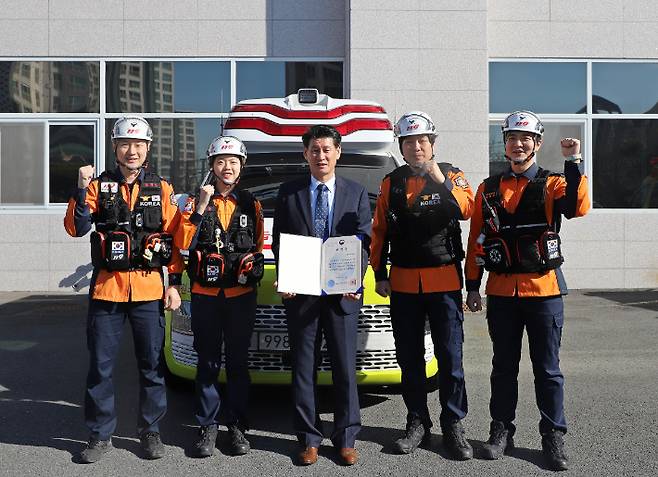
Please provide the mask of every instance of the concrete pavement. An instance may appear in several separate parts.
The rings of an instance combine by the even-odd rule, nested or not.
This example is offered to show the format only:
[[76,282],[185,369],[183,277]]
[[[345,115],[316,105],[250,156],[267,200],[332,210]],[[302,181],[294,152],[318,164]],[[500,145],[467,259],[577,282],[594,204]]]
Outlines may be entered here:
[[[547,475],[539,449],[538,418],[526,343],[519,380],[520,397],[517,418],[516,451],[498,462],[477,459],[477,450],[488,434],[488,408],[491,349],[483,313],[465,315],[465,365],[470,412],[465,421],[467,436],[476,449],[476,459],[466,462],[450,461],[442,449],[438,418],[438,392],[429,397],[436,417],[431,446],[408,456],[391,455],[390,441],[399,436],[406,416],[402,399],[395,388],[364,389],[361,394],[363,430],[357,443],[362,459],[351,469],[338,466],[328,440],[320,451],[320,462],[309,468],[296,467],[291,459],[297,449],[290,422],[289,391],[287,387],[254,387],[252,394],[252,453],[242,457],[231,457],[219,451],[210,459],[199,460],[186,457],[185,450],[195,438],[191,388],[169,391],[169,410],[161,428],[168,454],[158,462],[141,460],[135,432],[137,408],[137,377],[128,326],[115,377],[120,422],[114,439],[115,451],[97,464],[84,466],[74,463],[74,455],[87,439],[81,409],[87,363],[85,340],[86,297],[78,295],[30,295],[23,293],[0,293],[0,475],[228,475],[524,475]],[[567,475],[658,476],[656,445],[658,438],[658,291],[612,291],[594,290],[573,292],[565,300],[566,307],[561,359],[566,381],[566,412],[570,428],[565,441],[572,463]],[[330,389],[322,388],[323,420],[332,425]]]

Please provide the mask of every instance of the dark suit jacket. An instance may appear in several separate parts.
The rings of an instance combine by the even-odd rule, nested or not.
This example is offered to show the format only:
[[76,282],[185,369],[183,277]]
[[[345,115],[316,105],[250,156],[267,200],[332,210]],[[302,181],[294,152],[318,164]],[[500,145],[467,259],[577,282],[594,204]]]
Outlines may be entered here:
[[[362,235],[362,273],[365,274],[368,262],[368,258],[372,220],[367,191],[361,184],[336,175],[336,185],[334,197],[333,217],[330,236]],[[281,233],[309,236],[313,236],[312,214],[310,207],[310,175],[309,177],[284,183],[280,186],[274,213],[273,236],[272,248],[278,267],[279,238]],[[333,295],[326,297],[319,297],[303,295],[299,295],[291,300],[299,301],[298,305],[303,308],[309,307],[320,298],[330,301],[338,313],[341,309],[343,315],[358,312],[362,304],[362,300],[356,301],[343,298],[342,295]]]

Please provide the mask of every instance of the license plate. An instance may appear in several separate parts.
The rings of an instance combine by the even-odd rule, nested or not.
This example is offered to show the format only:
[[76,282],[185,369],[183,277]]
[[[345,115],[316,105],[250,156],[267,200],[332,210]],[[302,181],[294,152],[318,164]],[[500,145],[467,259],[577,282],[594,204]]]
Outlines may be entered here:
[[258,345],[258,349],[264,351],[290,351],[289,341],[288,333],[264,332],[259,332]]

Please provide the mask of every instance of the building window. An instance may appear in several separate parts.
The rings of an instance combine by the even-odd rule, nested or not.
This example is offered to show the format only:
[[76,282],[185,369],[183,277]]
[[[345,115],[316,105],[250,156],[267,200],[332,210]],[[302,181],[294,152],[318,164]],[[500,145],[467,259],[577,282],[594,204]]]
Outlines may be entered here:
[[[220,120],[212,118],[186,119],[167,119],[147,118],[154,132],[154,138],[149,157],[149,164],[156,172],[169,180],[173,185],[176,192],[194,193],[198,189],[201,180],[207,169],[206,154],[207,147],[214,138],[219,135],[220,125]],[[110,133],[115,119],[107,119],[105,125],[106,154],[105,169],[115,169],[115,160],[110,140]]]
[[[317,88],[320,92],[336,98],[343,98],[343,64],[339,62],[262,62],[244,61],[237,63],[237,100],[264,97],[281,97],[295,93],[301,88]],[[262,80],[267,77],[267,81]]]
[[94,147],[95,129],[93,125],[59,124],[50,124],[49,129],[49,203],[66,203],[77,186],[78,168],[87,165],[94,165]]
[[658,208],[658,119],[593,119],[593,126],[593,192],[594,206],[606,208]]
[[17,123],[5,122],[0,124],[0,205],[44,205],[44,200],[44,152],[45,122],[23,123]]
[[[123,62],[106,62],[106,107],[108,112],[119,113],[144,112],[161,113],[174,112],[219,113],[226,112],[231,108],[230,62],[211,62],[179,61],[177,62],[140,62],[131,66],[131,72],[140,77],[141,81],[131,80],[131,88],[138,88],[145,98],[144,111],[125,110],[120,108],[120,102],[128,93],[123,86]],[[157,103],[155,99],[162,96],[163,103]],[[159,73],[166,69],[172,73]]]
[[[99,94],[99,80],[100,62],[60,62],[50,61],[38,62],[0,61],[0,113],[13,113],[24,112],[27,108],[36,113],[98,113],[100,101]],[[37,103],[36,96],[32,97],[29,91],[41,91],[41,100]],[[8,85],[21,85],[20,92]],[[67,82],[62,82],[62,77],[71,79]],[[73,101],[69,100],[72,95],[78,98]],[[31,78],[30,71],[35,72]],[[58,101],[54,98],[63,98]]]
[[21,86],[21,95],[22,99],[27,100],[25,101],[30,101],[30,88],[28,84],[22,83]]
[[[50,207],[59,208],[66,202],[77,181],[77,169],[83,164],[94,164],[99,172],[116,166],[110,138],[111,128],[116,119],[127,114],[143,114],[152,126],[155,135],[149,160],[156,172],[171,180],[177,192],[195,192],[207,170],[206,149],[211,141],[220,134],[222,124],[232,106],[240,99],[270,96],[284,96],[302,87],[314,87],[334,97],[343,97],[343,62],[301,61],[287,62],[273,61],[22,61],[0,60],[0,208]],[[101,76],[106,78],[103,97],[99,83]],[[98,157],[98,150],[104,151],[104,157]]]
[[604,114],[658,114],[658,63],[622,63],[598,62],[592,64],[592,112]]
[[[540,114],[546,127],[544,143],[538,155],[538,164],[555,171],[563,171],[562,158],[557,144],[560,137],[572,136],[581,138],[581,147],[589,177],[594,208],[617,209],[658,209],[658,62],[577,60],[579,61],[490,61],[490,172],[495,173],[505,166],[499,125],[506,114],[519,109],[528,109]],[[586,131],[591,131],[591,137],[587,137]]]
[[546,63],[538,62],[491,62],[489,68],[490,100],[489,109],[490,113],[507,113],[518,110],[530,110],[537,113],[586,113],[587,95],[586,83],[587,67],[585,62],[550,62]]

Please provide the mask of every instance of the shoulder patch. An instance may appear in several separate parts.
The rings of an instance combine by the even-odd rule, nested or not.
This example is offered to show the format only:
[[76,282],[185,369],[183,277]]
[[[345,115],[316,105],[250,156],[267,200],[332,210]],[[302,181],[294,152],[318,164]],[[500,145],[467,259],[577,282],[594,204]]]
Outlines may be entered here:
[[462,176],[457,176],[453,181],[455,185],[463,189],[468,189],[469,185],[466,179]]
[[193,211],[194,207],[195,200],[194,197],[188,197],[188,198],[183,209],[184,212],[189,212]]

